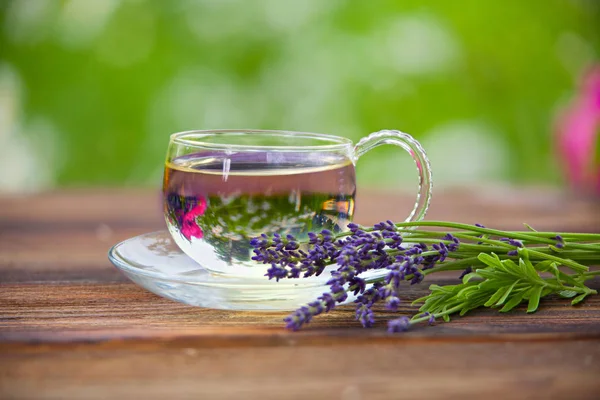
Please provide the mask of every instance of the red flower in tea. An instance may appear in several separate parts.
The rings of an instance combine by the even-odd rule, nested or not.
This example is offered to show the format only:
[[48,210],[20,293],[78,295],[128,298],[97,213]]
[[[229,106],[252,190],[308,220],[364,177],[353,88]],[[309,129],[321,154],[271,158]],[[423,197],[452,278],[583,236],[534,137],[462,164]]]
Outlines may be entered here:
[[202,229],[198,226],[197,221],[197,217],[203,215],[206,210],[207,204],[205,197],[199,197],[197,200],[197,204],[188,212],[184,214],[182,221],[181,228],[181,232],[186,239],[191,240],[192,237],[199,238],[203,238],[203,233]]
[[192,237],[199,238],[203,238],[203,231],[198,225],[195,218],[188,215],[187,214],[184,218],[181,229],[182,234],[186,239],[191,240]]
[[185,215],[192,215],[196,217],[203,215],[206,210],[207,206],[207,204],[206,199],[202,196],[200,196],[197,200],[197,204]]
[[566,169],[566,174],[571,185],[580,190],[594,192],[600,196],[600,66],[596,66],[585,78],[577,97],[565,111],[558,122],[558,141],[559,151]]

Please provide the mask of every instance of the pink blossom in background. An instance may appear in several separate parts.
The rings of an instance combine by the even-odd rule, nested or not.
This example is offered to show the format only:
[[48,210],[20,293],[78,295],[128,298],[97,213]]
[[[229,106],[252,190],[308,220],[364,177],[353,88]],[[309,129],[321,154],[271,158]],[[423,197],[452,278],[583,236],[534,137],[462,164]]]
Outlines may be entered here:
[[558,150],[565,169],[566,176],[571,186],[581,191],[590,192],[600,195],[600,155],[596,154],[596,149],[600,146],[597,142],[600,138],[600,66],[594,66],[584,77],[579,92],[568,108],[560,115],[557,126],[557,140]]

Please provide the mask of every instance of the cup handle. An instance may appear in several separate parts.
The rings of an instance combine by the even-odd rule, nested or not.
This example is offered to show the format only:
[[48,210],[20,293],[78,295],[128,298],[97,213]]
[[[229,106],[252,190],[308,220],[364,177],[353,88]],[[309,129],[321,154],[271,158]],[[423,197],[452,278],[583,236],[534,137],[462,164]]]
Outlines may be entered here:
[[354,163],[364,154],[372,149],[381,145],[388,144],[399,146],[409,153],[415,162],[419,178],[419,187],[415,203],[410,215],[406,218],[405,222],[420,221],[424,219],[430,203],[432,192],[432,178],[430,162],[421,144],[411,136],[405,133],[394,130],[384,130],[370,134],[362,139],[354,146]]

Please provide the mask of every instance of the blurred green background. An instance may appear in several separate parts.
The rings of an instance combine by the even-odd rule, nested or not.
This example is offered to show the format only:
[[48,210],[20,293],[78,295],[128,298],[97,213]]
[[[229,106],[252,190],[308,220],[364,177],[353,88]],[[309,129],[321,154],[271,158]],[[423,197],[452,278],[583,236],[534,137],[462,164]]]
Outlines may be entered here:
[[[573,96],[584,67],[597,58],[600,48],[600,2],[592,0],[403,1],[297,0],[129,0],[0,0],[0,191],[35,190],[58,186],[121,185],[159,185],[169,133],[188,129],[237,128],[283,129],[329,133],[356,139],[378,129],[401,129],[421,140],[432,160],[436,184],[446,185],[500,182],[558,184],[562,179],[553,148],[553,122],[559,109]],[[413,169],[403,174],[406,158],[386,146],[359,164],[359,181],[378,186],[414,175]]]

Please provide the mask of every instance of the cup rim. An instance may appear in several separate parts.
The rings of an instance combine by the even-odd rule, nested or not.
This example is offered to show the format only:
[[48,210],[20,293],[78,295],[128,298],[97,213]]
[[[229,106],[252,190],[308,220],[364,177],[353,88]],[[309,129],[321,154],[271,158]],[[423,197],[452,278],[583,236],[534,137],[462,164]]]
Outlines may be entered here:
[[[353,142],[350,139],[334,135],[317,133],[283,130],[242,129],[216,129],[214,130],[192,130],[177,132],[170,135],[170,143],[202,148],[219,150],[226,149],[259,150],[308,150],[312,151],[321,150],[329,150],[344,149],[353,146]],[[249,134],[264,134],[272,136],[291,136],[312,139],[323,140],[326,144],[296,145],[258,145],[215,143],[199,140],[203,137],[218,135],[236,136]],[[194,137],[194,140],[189,140],[188,137]]]

